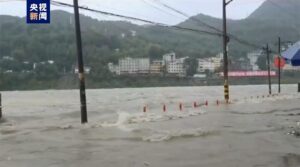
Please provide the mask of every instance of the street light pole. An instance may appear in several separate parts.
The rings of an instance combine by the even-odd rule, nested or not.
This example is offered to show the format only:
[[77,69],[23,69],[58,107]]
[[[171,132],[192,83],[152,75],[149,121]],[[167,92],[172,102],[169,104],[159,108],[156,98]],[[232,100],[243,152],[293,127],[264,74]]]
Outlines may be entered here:
[[229,90],[228,73],[228,49],[229,37],[227,35],[227,24],[226,11],[226,7],[229,3],[233,1],[234,0],[228,0],[230,1],[224,0],[223,1],[223,58],[224,66],[223,64],[224,72],[224,95],[226,103],[230,102],[229,101]]
[[80,84],[79,89],[80,87],[80,93],[81,111],[81,123],[83,124],[88,122],[87,115],[86,96],[85,89],[85,85],[84,68],[83,57],[82,48],[81,31],[80,26],[80,22],[78,4],[78,0],[73,0],[74,4],[74,10],[75,22],[76,36],[77,46],[78,64],[78,71]]

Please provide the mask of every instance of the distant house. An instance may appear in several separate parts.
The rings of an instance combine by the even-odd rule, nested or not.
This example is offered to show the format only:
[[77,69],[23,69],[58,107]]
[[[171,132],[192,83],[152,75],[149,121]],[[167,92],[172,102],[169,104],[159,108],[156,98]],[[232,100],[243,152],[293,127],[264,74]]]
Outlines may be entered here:
[[214,72],[219,68],[222,66],[223,58],[223,54],[219,54],[215,57],[200,59],[198,59],[198,67],[197,72],[202,73],[206,71]]
[[[84,72],[85,74],[89,74],[91,71],[91,67],[87,66],[84,67]],[[79,72],[79,71],[78,67],[75,67],[74,72],[76,74],[80,73]]]
[[150,59],[148,58],[133,58],[129,57],[121,59],[120,58],[117,65],[116,65],[112,63],[108,63],[108,67],[109,71],[117,75],[154,75],[167,74],[179,76],[185,76],[186,74],[186,70],[184,66],[184,62],[186,58],[187,57],[184,58],[176,59],[176,54],[174,52],[163,55],[163,60],[153,60],[150,64]]
[[14,59],[14,57],[8,56],[3,56],[2,59],[4,60],[8,60],[13,61]]
[[150,65],[150,74],[161,74],[163,71],[163,66],[164,68],[163,63],[163,61],[159,60],[154,60],[156,61],[152,61],[152,63]]
[[172,62],[176,60],[176,54],[173,52],[163,55],[163,59],[164,63]]
[[185,76],[186,74],[186,70],[184,66],[184,63],[180,61],[175,61],[173,62],[169,62],[167,65],[167,73],[172,74],[174,74],[178,76]]
[[108,69],[111,70],[109,71],[118,75],[137,74],[148,74],[150,69],[150,59],[148,58],[134,58],[126,57],[128,58],[120,59],[117,65],[115,65],[112,63],[108,63]]
[[150,59],[148,58],[124,58],[126,59],[121,59],[119,60],[119,64],[120,74],[138,74],[149,73],[150,67]]

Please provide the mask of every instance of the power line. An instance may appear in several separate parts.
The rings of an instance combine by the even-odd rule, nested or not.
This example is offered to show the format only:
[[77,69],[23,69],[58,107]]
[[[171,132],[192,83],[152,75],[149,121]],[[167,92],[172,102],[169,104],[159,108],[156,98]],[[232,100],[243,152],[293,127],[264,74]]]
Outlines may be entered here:
[[221,30],[215,27],[204,22],[199,19],[192,17],[191,17],[187,14],[186,13],[174,8],[175,7],[173,7],[158,0],[151,0],[154,1],[160,4],[166,8],[175,12],[187,18],[189,18],[205,26],[218,32],[222,32]]
[[[196,18],[192,17],[193,20],[198,22],[218,32],[213,32],[209,31],[196,29],[184,27],[173,25],[168,25],[164,23],[161,23],[144,19],[130,16],[127,16],[110,12],[108,12],[100,10],[93,9],[83,6],[79,6],[80,9],[108,16],[111,16],[125,19],[135,21],[137,21],[149,24],[155,25],[160,27],[177,29],[178,30],[188,31],[203,34],[215,36],[222,37],[223,35],[221,30],[202,21]],[[231,35],[233,34],[228,34],[229,38],[230,37],[239,43],[257,49],[261,49],[261,47],[255,44],[253,44],[247,41],[240,39],[235,36]],[[68,7],[73,8],[73,5],[71,4],[66,3],[52,0],[52,4],[57,6]],[[168,7],[167,8],[188,18],[190,18],[191,17],[187,14],[176,9],[166,4],[162,5],[166,7]],[[13,0],[16,1],[25,1],[23,0]],[[160,2],[159,3],[163,4],[164,3]],[[156,0],[157,3],[158,1]]]
[[[154,1],[169,9],[170,10],[171,10],[186,17],[186,18],[190,18],[190,19],[199,23],[203,25],[220,33],[223,33],[223,31],[207,23],[206,23],[199,19],[194,17],[191,17],[187,14],[186,13],[174,8],[174,7],[171,6],[162,2],[159,0],[151,0]],[[261,49],[261,46],[251,43],[245,40],[239,38],[229,33],[228,32],[228,36],[232,38],[234,40],[241,44],[246,45],[253,48],[257,49]]]
[[[167,28],[173,28],[175,29],[188,31],[195,32],[199,33],[204,34],[215,36],[222,36],[222,34],[208,31],[195,29],[178,26],[166,25],[168,24],[160,23],[156,22],[140,18],[133,17],[129,16],[122,15],[104,11],[93,9],[87,7],[79,6],[80,9],[88,11],[105,15],[121,18],[134,21],[137,21],[154,25]],[[52,1],[53,5],[66,7],[70,7],[73,8],[73,5],[71,4],[55,1]]]
[[[150,7],[154,8],[159,11],[169,15],[175,17],[179,18],[178,16],[173,14],[173,13],[166,11],[159,7],[153,4],[146,0],[143,0],[141,1],[147,5],[152,6]],[[180,18],[180,19],[184,19],[186,18],[181,17]]]

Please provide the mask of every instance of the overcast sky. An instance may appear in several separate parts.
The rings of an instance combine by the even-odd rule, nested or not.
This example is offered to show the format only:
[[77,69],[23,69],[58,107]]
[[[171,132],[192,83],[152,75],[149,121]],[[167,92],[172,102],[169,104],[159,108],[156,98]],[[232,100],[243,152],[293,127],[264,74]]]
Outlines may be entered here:
[[[160,1],[169,5],[177,9],[186,13],[191,16],[201,13],[215,17],[222,17],[222,11],[221,9],[222,5],[222,0],[79,0],[79,4],[90,8],[102,10],[136,17],[143,18],[154,21],[164,23],[172,24],[176,24],[186,19],[185,18],[165,8],[154,1]],[[235,19],[242,19],[246,17],[252,13],[256,9],[261,5],[264,0],[234,0],[228,7],[228,18]],[[26,6],[25,2],[20,2],[12,0],[4,0],[4,2],[0,0],[0,14],[5,14],[17,16],[25,16],[26,12]],[[116,18],[113,18],[97,14],[82,11],[80,12],[101,20],[110,20]],[[72,0],[56,0],[58,1],[68,3],[72,3]],[[63,9],[63,8],[51,6],[52,9]],[[72,12],[72,9],[65,8],[65,10]]]

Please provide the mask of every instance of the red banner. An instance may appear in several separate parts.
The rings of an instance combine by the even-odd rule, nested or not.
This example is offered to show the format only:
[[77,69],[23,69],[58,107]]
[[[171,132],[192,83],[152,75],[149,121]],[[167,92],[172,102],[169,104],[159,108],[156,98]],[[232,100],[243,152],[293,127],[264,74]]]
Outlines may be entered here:
[[[228,76],[231,77],[267,77],[268,75],[268,71],[232,71],[228,73]],[[271,77],[275,77],[276,76],[276,72],[274,71],[270,71],[270,75]],[[222,76],[224,76],[223,72],[219,74]]]

